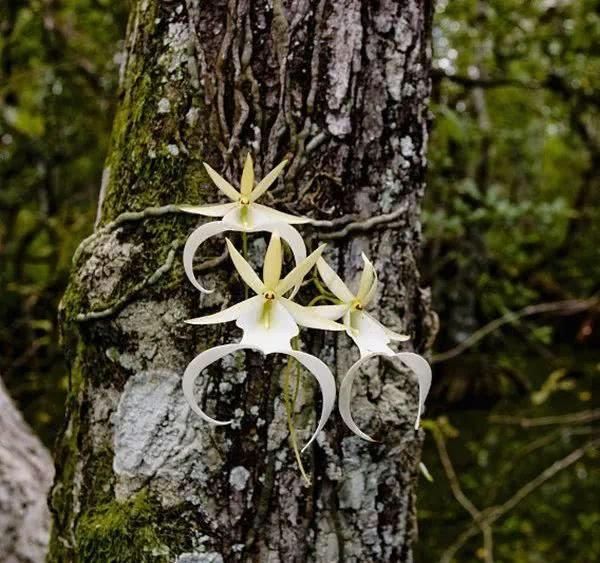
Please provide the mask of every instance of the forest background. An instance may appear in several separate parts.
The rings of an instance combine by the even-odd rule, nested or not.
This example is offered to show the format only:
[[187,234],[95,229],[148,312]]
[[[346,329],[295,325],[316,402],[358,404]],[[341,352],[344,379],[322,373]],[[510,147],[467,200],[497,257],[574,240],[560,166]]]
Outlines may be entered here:
[[[493,542],[497,562],[586,562],[600,560],[600,527],[598,454],[590,447],[600,414],[591,391],[600,369],[599,307],[600,279],[600,187],[597,172],[599,157],[600,16],[593,0],[453,0],[439,0],[435,13],[428,185],[423,214],[424,245],[420,262],[423,286],[431,286],[441,329],[433,347],[434,384],[424,423],[427,433],[423,461],[425,466],[418,492],[420,542],[415,550],[419,562],[444,560],[477,561],[485,556],[484,543]],[[57,312],[76,246],[91,231],[115,106],[119,66],[128,4],[119,0],[7,1],[0,8],[0,375],[27,420],[50,450],[63,422],[68,376],[61,351]]]

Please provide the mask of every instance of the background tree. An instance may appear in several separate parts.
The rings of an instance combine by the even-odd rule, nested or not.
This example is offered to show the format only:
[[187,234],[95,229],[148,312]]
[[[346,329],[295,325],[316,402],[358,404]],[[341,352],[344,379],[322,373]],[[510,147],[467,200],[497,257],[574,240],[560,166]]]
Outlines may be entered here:
[[50,518],[46,498],[52,481],[53,471],[51,456],[31,430],[7,394],[4,385],[0,379],[0,559],[6,563],[40,562],[44,560],[49,538]]
[[[416,411],[416,383],[411,374],[373,364],[358,387],[359,421],[383,443],[373,446],[349,436],[339,421],[331,424],[310,457],[311,488],[304,488],[291,451],[280,389],[281,362],[252,357],[214,371],[208,400],[215,412],[232,413],[238,421],[231,428],[214,430],[192,416],[180,392],[180,373],[196,351],[230,339],[231,327],[192,330],[181,321],[240,299],[239,289],[217,244],[199,269],[222,289],[209,297],[199,296],[183,279],[179,258],[181,244],[194,223],[177,213],[172,204],[210,201],[214,194],[200,162],[206,160],[230,177],[238,177],[244,152],[254,153],[260,174],[270,169],[288,152],[291,160],[282,183],[272,192],[273,204],[320,220],[309,234],[310,247],[320,240],[332,241],[329,256],[346,278],[357,278],[362,250],[374,258],[385,288],[376,304],[383,322],[412,334],[418,347],[430,341],[432,328],[428,294],[420,289],[416,261],[420,240],[419,202],[423,194],[427,116],[430,5],[421,3],[318,2],[258,4],[239,2],[201,4],[141,0],[132,6],[121,70],[120,101],[103,176],[96,231],[75,254],[75,266],[61,308],[63,336],[70,368],[68,422],[57,452],[57,481],[50,500],[55,515],[50,560],[120,561],[191,560],[198,553],[212,560],[410,560],[415,530],[414,486],[418,470],[421,436],[410,427]],[[341,376],[355,359],[348,341],[332,336],[304,338],[306,348],[318,354]],[[296,417],[303,437],[314,424],[315,390],[302,384]],[[265,240],[251,238],[250,256],[261,254]]]

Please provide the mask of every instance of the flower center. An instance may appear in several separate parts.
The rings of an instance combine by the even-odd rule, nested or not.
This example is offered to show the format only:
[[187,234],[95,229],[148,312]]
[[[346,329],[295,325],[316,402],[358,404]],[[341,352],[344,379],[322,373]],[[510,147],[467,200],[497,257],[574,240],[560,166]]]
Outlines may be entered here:
[[264,298],[268,300],[272,300],[275,299],[275,295],[274,292],[270,291],[268,291],[263,294]]
[[355,310],[362,311],[363,309],[363,305],[359,300],[355,300],[353,303],[353,307]]
[[240,198],[240,203],[245,206],[248,205],[249,205],[250,202],[248,198],[244,196]]

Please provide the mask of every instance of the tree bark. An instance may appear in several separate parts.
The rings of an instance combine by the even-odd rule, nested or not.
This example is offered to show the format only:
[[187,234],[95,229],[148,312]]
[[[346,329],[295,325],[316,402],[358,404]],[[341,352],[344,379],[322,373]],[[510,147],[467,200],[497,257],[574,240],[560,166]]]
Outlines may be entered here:
[[[179,387],[183,369],[201,349],[238,339],[233,326],[189,327],[182,320],[211,312],[244,298],[228,261],[216,260],[218,267],[203,266],[203,281],[219,289],[210,296],[199,295],[184,278],[179,249],[195,222],[169,208],[126,217],[121,214],[169,204],[215,202],[219,196],[202,169],[203,159],[232,180],[239,177],[245,152],[253,152],[259,178],[288,154],[291,159],[284,178],[265,203],[323,221],[303,231],[312,250],[320,239],[330,241],[327,257],[345,279],[357,280],[363,250],[375,261],[383,287],[373,310],[387,326],[413,335],[412,347],[423,352],[433,329],[428,292],[420,288],[416,261],[420,243],[419,205],[424,189],[431,5],[427,2],[380,0],[221,2],[137,0],[132,7],[121,74],[121,97],[102,185],[96,233],[77,256],[61,309],[65,346],[71,370],[68,422],[57,456],[57,480],[51,497],[55,518],[49,561],[382,561],[412,561],[411,545],[416,533],[414,492],[423,433],[413,431],[418,389],[413,375],[374,361],[355,388],[354,411],[363,429],[382,441],[372,445],[350,435],[335,413],[312,451],[304,456],[314,485],[304,488],[291,451],[280,387],[282,360],[248,354],[207,375],[207,409],[222,418],[237,418],[232,427],[211,428],[190,412]],[[346,336],[303,331],[303,348],[323,359],[340,379],[358,355]],[[319,411],[318,394],[307,378],[298,395],[299,439],[308,439]],[[259,257],[266,246],[262,235],[249,235],[251,257]],[[204,260],[220,255],[225,247],[221,240],[206,245]]]
[[45,559],[49,539],[50,515],[47,504],[47,496],[54,474],[52,460],[48,452],[23,419],[21,414],[11,400],[0,379],[0,560],[4,563],[42,563]]

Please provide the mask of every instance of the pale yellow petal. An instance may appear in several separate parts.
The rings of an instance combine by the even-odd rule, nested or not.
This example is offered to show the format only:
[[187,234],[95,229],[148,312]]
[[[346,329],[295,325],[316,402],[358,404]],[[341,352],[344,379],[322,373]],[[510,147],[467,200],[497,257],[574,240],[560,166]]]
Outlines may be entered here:
[[217,187],[229,198],[234,201],[238,201],[240,197],[240,193],[228,182],[221,176],[211,167],[207,163],[203,163],[206,170],[208,174]]
[[370,293],[375,282],[375,270],[371,262],[367,258],[363,252],[362,256],[364,265],[360,280],[359,287],[356,298],[364,304],[366,296]]
[[272,235],[265,255],[263,267],[263,281],[266,289],[274,289],[279,281],[280,280],[282,265],[282,253],[281,240],[278,233],[274,232]]
[[190,205],[178,205],[178,208],[187,213],[188,213],[211,217],[223,217],[233,209],[235,208],[236,204],[234,203],[227,203],[225,204]]
[[264,292],[264,285],[263,283],[250,265],[236,249],[229,239],[226,239],[230,257],[236,269],[244,281],[255,293],[260,294]]
[[241,192],[242,196],[249,197],[254,187],[254,171],[253,162],[250,153],[248,153],[245,162],[242,174],[241,181]]
[[296,285],[299,285],[307,274],[314,266],[316,262],[326,247],[326,244],[322,244],[319,248],[312,253],[302,262],[298,265],[282,280],[278,283],[275,290],[278,295],[283,295],[291,288]]
[[328,289],[339,299],[343,302],[348,303],[354,300],[354,296],[342,280],[323,258],[319,258],[317,262],[317,267],[320,275]]
[[255,201],[264,194],[273,183],[279,176],[286,165],[288,161],[284,160],[279,164],[264,177],[256,186],[250,195],[251,201]]
[[[260,224],[265,224],[283,222],[290,225],[299,224],[306,224],[312,221],[308,218],[300,216],[296,216],[276,210],[264,205],[256,203],[252,203],[249,207],[251,207],[262,215],[262,219],[260,220]],[[257,225],[259,222],[257,219]]]
[[279,300],[292,316],[299,325],[304,327],[322,330],[337,331],[343,331],[346,329],[344,325],[336,322],[323,316],[318,315],[313,307],[306,307],[284,298],[280,298]]

